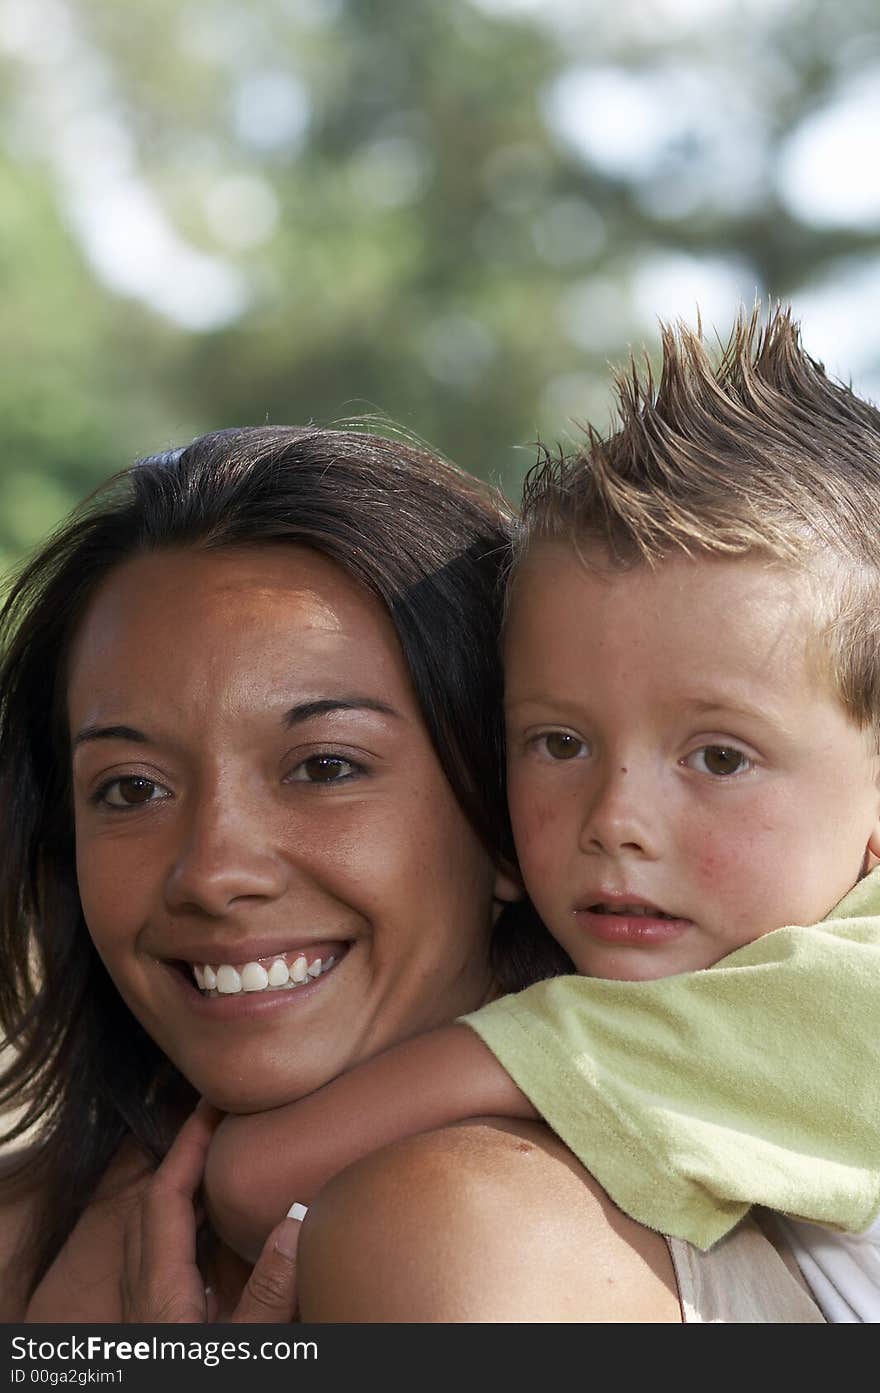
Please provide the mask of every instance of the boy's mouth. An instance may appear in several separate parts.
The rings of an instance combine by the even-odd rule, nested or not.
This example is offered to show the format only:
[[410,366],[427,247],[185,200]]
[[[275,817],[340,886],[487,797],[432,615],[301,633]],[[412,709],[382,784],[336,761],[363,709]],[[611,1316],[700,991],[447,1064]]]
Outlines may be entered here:
[[635,903],[609,902],[599,902],[583,907],[587,912],[597,914],[672,920],[676,917],[654,906],[641,902]]
[[587,934],[592,938],[615,947],[631,946],[641,948],[659,947],[680,937],[692,927],[691,922],[640,898],[611,893],[606,899],[592,900],[585,896],[581,902],[575,905],[575,917]]

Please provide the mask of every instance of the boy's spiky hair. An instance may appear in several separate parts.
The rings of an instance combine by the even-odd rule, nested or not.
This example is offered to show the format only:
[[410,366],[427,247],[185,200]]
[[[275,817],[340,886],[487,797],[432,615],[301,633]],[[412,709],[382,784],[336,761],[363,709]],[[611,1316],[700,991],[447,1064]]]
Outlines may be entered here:
[[804,351],[790,308],[778,306],[764,323],[759,310],[740,314],[727,344],[714,359],[707,350],[700,327],[663,326],[660,380],[634,362],[615,379],[620,424],[606,440],[590,428],[584,449],[572,455],[544,453],[526,478],[518,559],[540,540],[572,542],[582,554],[594,546],[611,566],[653,565],[669,555],[760,556],[813,571],[821,578],[821,622],[834,677],[845,705],[860,725],[873,725],[880,733],[880,410],[825,374],[824,368]]

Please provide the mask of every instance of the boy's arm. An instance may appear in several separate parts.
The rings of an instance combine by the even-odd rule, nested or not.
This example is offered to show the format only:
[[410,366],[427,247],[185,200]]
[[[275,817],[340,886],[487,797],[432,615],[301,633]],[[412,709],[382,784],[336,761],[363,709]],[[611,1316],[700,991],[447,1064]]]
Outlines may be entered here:
[[[643,1224],[706,1249],[730,1230],[754,1204],[853,1232],[866,1229],[880,1210],[880,1038],[876,1028],[880,972],[880,920],[864,912],[871,891],[857,887],[831,918],[816,926],[780,929],[736,951],[709,969],[651,981],[618,981],[560,976],[494,1002],[464,1020],[479,1034],[551,1126],[623,1211]],[[880,898],[878,881],[869,907]]]
[[880,1209],[880,1037],[875,1026],[880,974],[880,884],[872,875],[852,892],[830,918],[817,927],[777,929],[706,970],[650,982],[622,982],[570,977],[542,982],[465,1018],[511,1075],[508,1079],[461,1026],[444,1028],[388,1052],[287,1110],[224,1121],[217,1138],[215,1203],[223,1236],[250,1256],[293,1199],[307,1200],[333,1172],[389,1141],[476,1115],[536,1116],[517,1086],[622,1209],[643,1224],[706,1248],[724,1235],[756,1203],[820,1223],[856,1230],[868,1227]]
[[343,1075],[299,1101],[260,1114],[225,1117],[211,1142],[205,1177],[206,1198],[213,1225],[231,1248],[253,1261],[270,1231],[294,1201],[308,1204],[327,1181],[345,1166],[394,1141],[481,1114],[536,1119],[535,1109],[475,1033],[461,1025],[449,1025],[397,1045]]

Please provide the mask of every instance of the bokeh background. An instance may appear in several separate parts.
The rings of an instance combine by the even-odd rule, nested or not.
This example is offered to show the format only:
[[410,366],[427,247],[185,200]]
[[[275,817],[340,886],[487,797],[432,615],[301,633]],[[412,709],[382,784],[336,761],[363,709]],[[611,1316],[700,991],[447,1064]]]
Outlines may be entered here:
[[218,426],[265,422],[392,420],[515,496],[537,439],[570,441],[584,420],[609,425],[609,363],[657,341],[657,318],[696,317],[725,333],[741,300],[791,298],[803,321],[807,348],[866,395],[880,398],[880,3],[876,0],[207,0],[0,0],[0,567],[14,564],[94,483],[135,458]]

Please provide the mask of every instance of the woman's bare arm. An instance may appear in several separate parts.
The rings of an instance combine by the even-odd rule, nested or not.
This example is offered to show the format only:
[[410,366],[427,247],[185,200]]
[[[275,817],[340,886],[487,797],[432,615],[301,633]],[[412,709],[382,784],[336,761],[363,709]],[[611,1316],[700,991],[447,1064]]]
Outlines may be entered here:
[[540,1124],[488,1121],[470,1123],[402,1141],[357,1163],[331,1181],[313,1205],[305,1221],[299,1251],[300,1312],[304,1322],[585,1322],[680,1323],[681,1316],[671,1262],[664,1239],[625,1217],[557,1140]]

